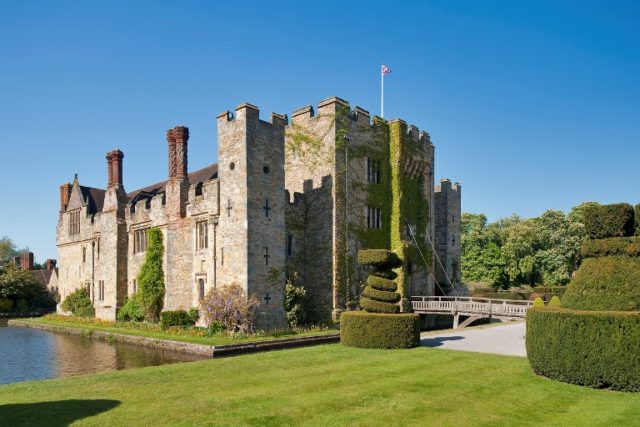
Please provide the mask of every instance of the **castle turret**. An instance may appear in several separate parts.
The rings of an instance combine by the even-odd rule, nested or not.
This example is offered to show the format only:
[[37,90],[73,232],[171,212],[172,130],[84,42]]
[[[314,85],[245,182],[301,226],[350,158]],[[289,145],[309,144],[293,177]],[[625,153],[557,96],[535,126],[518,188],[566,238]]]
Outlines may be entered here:
[[285,255],[285,230],[284,151],[284,130],[287,123],[287,117],[272,113],[270,122],[260,121],[258,108],[250,104],[243,104],[236,108],[236,118],[229,112],[224,112],[218,117],[220,197],[221,210],[220,220],[221,239],[217,256],[223,276],[242,286],[248,294],[257,297],[261,302],[258,319],[259,326],[266,328],[281,327],[286,324],[283,306]]
[[440,185],[435,187],[434,196],[434,220],[435,224],[434,243],[439,260],[435,262],[435,273],[436,279],[442,288],[450,293],[452,292],[451,285],[457,286],[460,281],[461,237],[461,186],[457,183],[453,183],[448,179],[441,179]]

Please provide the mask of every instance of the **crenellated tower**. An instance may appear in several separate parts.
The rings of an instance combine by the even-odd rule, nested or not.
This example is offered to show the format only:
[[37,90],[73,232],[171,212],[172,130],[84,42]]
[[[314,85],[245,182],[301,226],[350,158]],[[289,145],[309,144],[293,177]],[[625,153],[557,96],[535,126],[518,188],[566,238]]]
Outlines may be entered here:
[[260,120],[258,107],[245,103],[236,108],[235,115],[227,111],[218,116],[218,171],[220,183],[220,215],[219,220],[220,240],[217,258],[221,277],[225,277],[228,281],[219,285],[236,283],[242,286],[248,294],[257,297],[261,304],[258,317],[260,326],[268,328],[281,327],[286,324],[283,303],[285,275],[285,232],[284,149],[284,130],[287,123],[287,117],[272,113],[270,123]]

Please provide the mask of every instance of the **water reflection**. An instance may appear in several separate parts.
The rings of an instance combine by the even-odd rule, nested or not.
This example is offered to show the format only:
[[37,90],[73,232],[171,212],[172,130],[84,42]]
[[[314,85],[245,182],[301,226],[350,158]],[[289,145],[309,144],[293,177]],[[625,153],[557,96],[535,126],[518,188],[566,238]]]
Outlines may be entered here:
[[199,360],[207,357],[203,356],[186,354],[166,350],[119,343],[112,344],[82,336],[68,335],[27,328],[7,326],[6,322],[0,321],[0,384],[14,383],[20,381],[72,376],[100,372]]

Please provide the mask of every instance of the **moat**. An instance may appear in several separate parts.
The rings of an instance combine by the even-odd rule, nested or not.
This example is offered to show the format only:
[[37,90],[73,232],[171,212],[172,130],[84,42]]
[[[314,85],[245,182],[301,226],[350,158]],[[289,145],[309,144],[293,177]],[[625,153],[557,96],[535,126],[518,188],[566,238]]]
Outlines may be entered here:
[[81,336],[63,334],[22,327],[8,326],[6,319],[0,319],[0,385],[24,381],[81,375],[101,372],[200,360],[207,357],[121,343],[110,343]]

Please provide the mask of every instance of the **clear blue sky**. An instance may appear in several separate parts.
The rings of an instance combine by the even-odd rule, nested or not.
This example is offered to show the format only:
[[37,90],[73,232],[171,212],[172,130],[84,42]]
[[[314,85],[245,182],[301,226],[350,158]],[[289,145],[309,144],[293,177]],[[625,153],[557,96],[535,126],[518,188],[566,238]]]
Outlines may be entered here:
[[329,2],[228,2],[182,1],[35,2],[19,0],[0,3],[0,120],[2,140],[0,235],[8,235],[20,246],[30,246],[39,261],[57,256],[55,245],[59,185],[72,179],[75,172],[84,186],[106,186],[105,152],[117,147],[124,151],[124,188],[131,190],[167,178],[165,130],[180,123],[190,127],[190,169],[199,168],[216,161],[216,115],[245,101],[259,105],[265,118],[272,111],[284,113],[334,95],[379,114],[379,71],[381,62],[393,68],[385,82],[386,118],[400,117],[431,133],[436,149],[436,175],[463,183],[463,211],[486,213],[492,220],[515,213],[529,218],[551,208],[566,210],[586,200],[640,203],[637,187],[640,177],[640,3],[635,1],[533,1]]

